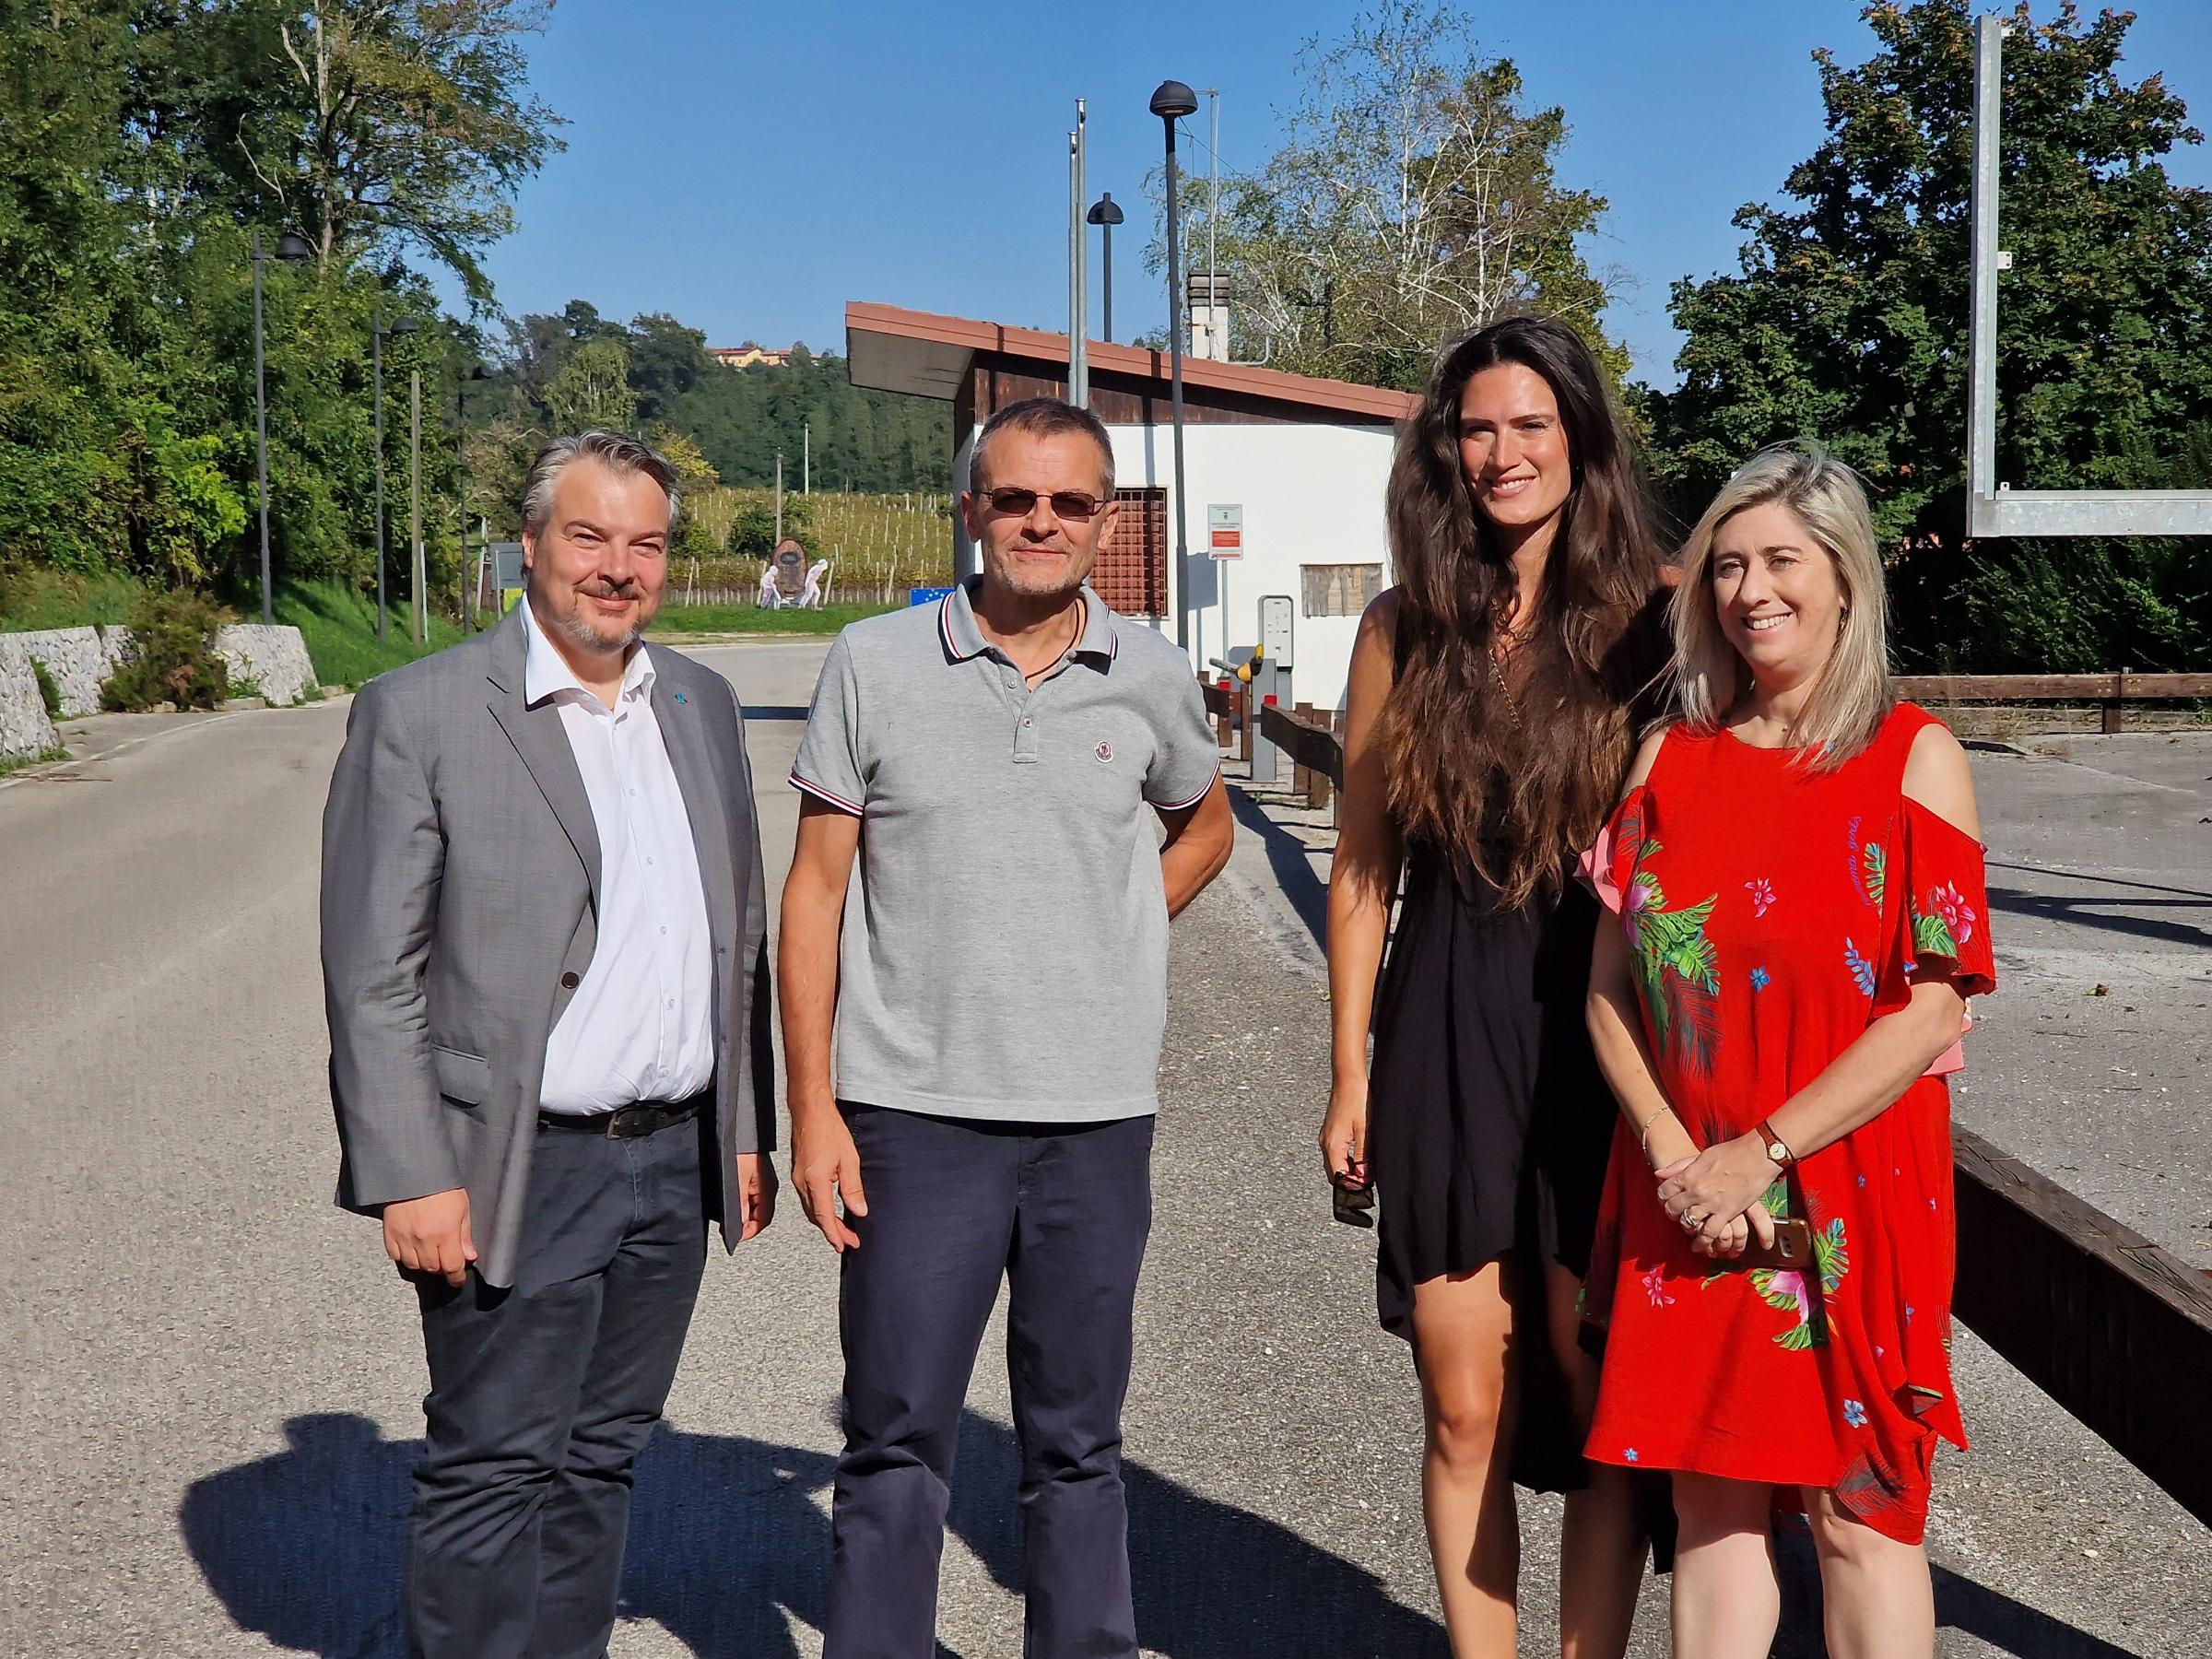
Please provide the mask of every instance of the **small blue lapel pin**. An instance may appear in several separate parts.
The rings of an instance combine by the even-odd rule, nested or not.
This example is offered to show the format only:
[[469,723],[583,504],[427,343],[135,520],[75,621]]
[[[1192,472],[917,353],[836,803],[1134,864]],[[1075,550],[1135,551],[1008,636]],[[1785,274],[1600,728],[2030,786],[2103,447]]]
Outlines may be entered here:
[[679,689],[674,693],[674,701],[679,705],[687,702],[687,696],[685,692]]

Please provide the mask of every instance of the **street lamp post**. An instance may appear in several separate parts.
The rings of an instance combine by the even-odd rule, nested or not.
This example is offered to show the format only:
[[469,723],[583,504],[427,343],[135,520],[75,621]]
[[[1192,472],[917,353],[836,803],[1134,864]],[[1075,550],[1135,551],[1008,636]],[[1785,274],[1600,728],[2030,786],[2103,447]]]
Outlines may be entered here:
[[1086,221],[1101,228],[1102,246],[1101,271],[1101,335],[1106,343],[1112,343],[1111,236],[1113,226],[1124,222],[1125,216],[1122,208],[1113,202],[1110,192],[1104,192],[1100,200],[1089,207]]
[[[263,282],[262,267],[265,260],[258,228],[252,235],[257,429],[257,465],[259,496],[261,618],[265,625],[273,623],[273,606],[270,538],[269,534]],[[288,231],[278,238],[275,257],[294,263],[312,257],[312,248],[300,236]]]
[[465,630],[474,631],[475,605],[481,583],[481,560],[487,551],[480,546],[477,581],[472,584],[467,550],[468,533],[466,528],[468,473],[465,452],[466,396],[470,383],[488,380],[491,372],[481,360],[472,360],[470,366],[457,374],[456,388],[457,420],[456,452],[460,478],[461,579],[463,583],[463,620]]
[[386,327],[382,321],[381,302],[372,324],[375,410],[375,493],[378,631],[379,645],[387,642],[388,633],[385,562],[386,559],[384,479],[384,405],[382,376],[382,355],[384,337],[414,333],[420,327],[415,317],[402,316]]
[[1187,586],[1187,538],[1185,522],[1184,412],[1182,373],[1183,309],[1179,215],[1179,178],[1174,123],[1196,112],[1197,97],[1186,84],[1171,79],[1160,84],[1149,100],[1150,112],[1162,119],[1164,127],[1169,278],[1169,337],[1171,351],[1176,560],[1174,572],[1177,642],[1187,653],[1191,644]]

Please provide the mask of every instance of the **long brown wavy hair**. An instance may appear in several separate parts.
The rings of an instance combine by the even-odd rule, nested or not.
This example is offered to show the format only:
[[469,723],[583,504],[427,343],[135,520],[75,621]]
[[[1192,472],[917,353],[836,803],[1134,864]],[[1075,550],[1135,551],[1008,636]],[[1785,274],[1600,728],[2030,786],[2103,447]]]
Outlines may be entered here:
[[[1377,724],[1393,817],[1403,835],[1450,848],[1514,907],[1559,888],[1570,855],[1595,839],[1630,759],[1634,704],[1666,661],[1657,606],[1663,564],[1641,478],[1599,368],[1578,335],[1553,320],[1513,317],[1482,328],[1445,352],[1430,378],[1419,410],[1400,429],[1389,485],[1386,514],[1399,599],[1395,680]],[[1536,605],[1502,666],[1496,653],[1516,591],[1509,553],[1477,504],[1460,460],[1461,394],[1475,373],[1508,362],[1542,375],[1557,399],[1573,477],[1544,570]]]

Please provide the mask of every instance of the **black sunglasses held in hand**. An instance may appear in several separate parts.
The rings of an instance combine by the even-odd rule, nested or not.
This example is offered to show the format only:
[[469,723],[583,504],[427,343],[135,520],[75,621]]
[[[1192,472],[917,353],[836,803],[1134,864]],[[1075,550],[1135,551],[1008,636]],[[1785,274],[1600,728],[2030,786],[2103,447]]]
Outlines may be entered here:
[[1342,1177],[1332,1177],[1332,1214],[1335,1221],[1355,1227],[1371,1228],[1374,1227],[1375,1190],[1371,1181],[1353,1183]]
[[[1047,498],[1052,513],[1061,521],[1086,522],[1100,512],[1105,503],[1100,499],[1084,492],[1069,490],[1051,492]],[[1015,487],[1006,487],[986,491],[986,499],[994,512],[1027,518],[1032,512],[1040,497],[1039,491]]]

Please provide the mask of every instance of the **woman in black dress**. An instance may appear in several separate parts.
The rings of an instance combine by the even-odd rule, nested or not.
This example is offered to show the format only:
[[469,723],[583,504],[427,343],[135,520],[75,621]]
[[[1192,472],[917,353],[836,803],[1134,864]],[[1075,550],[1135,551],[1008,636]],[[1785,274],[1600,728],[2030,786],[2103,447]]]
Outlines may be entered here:
[[[1333,1182],[1375,1187],[1381,1205],[1378,1302],[1382,1324],[1411,1341],[1425,1406],[1424,1512],[1455,1659],[1513,1653],[1519,1536],[1512,1482],[1568,1492],[1560,1623],[1570,1659],[1616,1659],[1625,1649],[1644,1555],[1624,1473],[1585,1465],[1579,1453],[1595,1391],[1595,1362],[1579,1349],[1577,1310],[1616,1111],[1584,1032],[1584,995],[1596,906],[1569,874],[1607,814],[1631,751],[1633,703],[1665,661],[1656,606],[1664,574],[1632,455],[1595,361],[1573,331],[1555,322],[1514,318],[1477,332],[1444,355],[1399,440],[1387,500],[1395,585],[1368,607],[1350,667],[1341,825],[1328,899],[1335,1078],[1321,1146]],[[1386,966],[1382,950],[1401,872],[1406,885]]]

